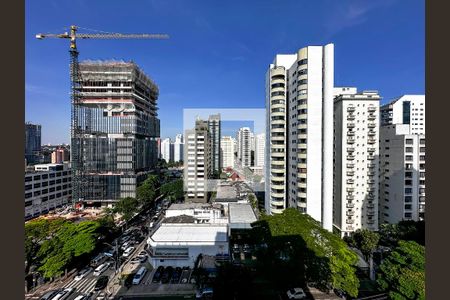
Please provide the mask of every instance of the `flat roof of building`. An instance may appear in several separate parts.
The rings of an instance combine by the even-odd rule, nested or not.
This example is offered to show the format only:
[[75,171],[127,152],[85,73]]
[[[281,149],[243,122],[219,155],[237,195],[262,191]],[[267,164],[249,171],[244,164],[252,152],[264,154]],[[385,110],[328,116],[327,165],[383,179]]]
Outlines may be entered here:
[[237,223],[243,223],[250,224],[256,221],[257,221],[256,215],[255,214],[250,204],[246,203],[230,203],[229,206],[229,218],[230,224]]
[[177,210],[196,209],[206,209],[221,208],[216,205],[209,203],[196,203],[192,202],[194,203],[173,203],[173,204],[169,206],[168,210]]
[[224,242],[228,241],[227,230],[226,224],[222,225],[216,224],[181,224],[179,225],[163,225],[159,227],[156,231],[151,237],[152,240],[156,242]]
[[237,201],[237,191],[236,187],[230,184],[224,185],[222,184],[218,186],[215,200],[220,202],[227,201]]

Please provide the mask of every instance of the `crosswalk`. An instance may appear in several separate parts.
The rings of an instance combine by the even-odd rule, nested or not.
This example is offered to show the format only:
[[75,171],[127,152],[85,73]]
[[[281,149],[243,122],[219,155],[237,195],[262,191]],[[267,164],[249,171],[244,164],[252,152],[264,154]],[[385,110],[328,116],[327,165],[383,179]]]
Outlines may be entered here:
[[93,291],[98,278],[99,277],[94,277],[90,277],[84,278],[78,281],[73,280],[67,283],[62,287],[65,288],[75,288],[77,292],[85,294],[87,294]]

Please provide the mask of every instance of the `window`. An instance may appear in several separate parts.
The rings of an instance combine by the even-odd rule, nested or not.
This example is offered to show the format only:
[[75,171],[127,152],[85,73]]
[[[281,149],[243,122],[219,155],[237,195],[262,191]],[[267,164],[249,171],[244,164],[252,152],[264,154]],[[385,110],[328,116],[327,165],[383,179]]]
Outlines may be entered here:
[[405,144],[410,145],[414,144],[413,143],[413,139],[406,139],[405,142]]
[[405,150],[406,153],[412,153],[413,151],[413,147],[406,147]]
[[405,203],[411,203],[412,201],[412,196],[405,196],[405,201],[404,199]]
[[405,194],[411,194],[412,192],[412,188],[405,188]]
[[406,161],[412,161],[413,160],[413,156],[411,155],[406,155],[405,158]]

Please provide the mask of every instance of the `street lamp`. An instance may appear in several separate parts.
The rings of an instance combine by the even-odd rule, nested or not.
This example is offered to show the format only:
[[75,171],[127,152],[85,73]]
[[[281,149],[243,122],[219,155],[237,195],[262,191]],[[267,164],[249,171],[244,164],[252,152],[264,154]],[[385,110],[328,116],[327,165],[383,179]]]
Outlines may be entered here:
[[[115,249],[114,254],[112,254],[112,255],[107,252],[104,253],[105,255],[110,257],[110,258],[114,260],[115,264],[115,274],[117,274],[118,268],[119,257],[118,244],[118,239],[116,239],[115,242],[115,246],[113,246],[110,244],[105,242],[103,243]],[[115,258],[113,257],[115,254]]]

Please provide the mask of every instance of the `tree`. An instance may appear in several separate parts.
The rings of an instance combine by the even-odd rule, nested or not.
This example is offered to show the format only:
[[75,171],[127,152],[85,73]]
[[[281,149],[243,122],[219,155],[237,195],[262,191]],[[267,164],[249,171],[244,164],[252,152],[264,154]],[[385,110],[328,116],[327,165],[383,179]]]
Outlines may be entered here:
[[380,270],[377,281],[381,290],[388,292],[391,299],[397,300],[410,299],[425,299],[425,247],[413,241],[399,241],[397,246],[383,262],[380,267]]
[[114,212],[117,213],[121,214],[123,219],[126,223],[128,223],[138,210],[139,201],[135,198],[130,197],[126,197],[126,198],[121,199],[116,203],[114,208]]
[[380,244],[384,246],[391,247],[396,247],[400,240],[411,240],[416,242],[421,245],[425,245],[425,221],[418,221],[407,220],[401,221],[397,224],[382,224],[379,231],[380,235]]
[[58,228],[53,237],[44,241],[40,247],[37,256],[39,258],[40,264],[39,270],[43,272],[44,277],[51,278],[61,275],[68,266],[78,257],[92,252],[95,248],[97,244],[99,233],[101,227],[99,222],[95,221],[83,221],[76,224],[72,222],[65,222]]
[[380,237],[378,233],[371,231],[367,229],[358,229],[353,235],[353,240],[354,238],[356,248],[358,248],[365,257],[367,261],[368,260],[372,254],[375,249],[377,248],[379,240]]
[[158,176],[154,175],[149,175],[145,181],[139,186],[138,187],[136,192],[138,201],[144,206],[150,205],[155,200],[158,195],[158,191],[157,190],[159,186],[159,183]]
[[177,179],[177,180],[163,184],[160,189],[161,194],[163,194],[167,196],[170,200],[176,200],[182,198],[184,195],[184,189],[183,184],[184,184],[182,179]]
[[258,205],[258,203],[257,199],[254,194],[249,194],[248,198],[251,205],[254,209],[256,209]]
[[[289,208],[281,214],[272,216],[262,215],[259,221],[252,224],[254,236],[258,239],[260,244],[265,243],[269,245],[262,258],[262,263],[266,265],[268,274],[278,274],[276,280],[283,282],[282,277],[289,281],[288,270],[292,268],[297,270],[297,285],[303,278],[305,282],[315,283],[320,289],[327,290],[331,287],[343,290],[351,296],[356,296],[358,292],[359,282],[355,272],[357,257],[339,237],[323,229],[319,223],[306,214],[300,213],[297,209]],[[285,265],[286,271],[281,273],[275,270],[280,265]],[[286,261],[286,264],[280,264],[280,261]]]

